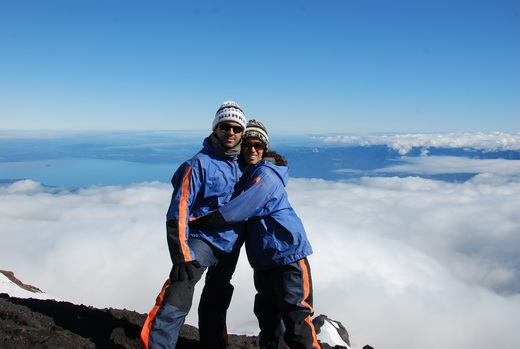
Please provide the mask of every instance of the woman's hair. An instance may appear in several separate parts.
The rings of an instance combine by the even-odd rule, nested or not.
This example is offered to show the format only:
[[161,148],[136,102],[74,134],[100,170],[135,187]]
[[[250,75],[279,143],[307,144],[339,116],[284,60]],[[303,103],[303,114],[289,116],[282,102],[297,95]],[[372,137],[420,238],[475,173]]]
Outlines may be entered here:
[[288,166],[288,161],[280,154],[274,151],[268,150],[270,151],[265,152],[262,159],[267,160],[272,162],[276,165],[281,166]]

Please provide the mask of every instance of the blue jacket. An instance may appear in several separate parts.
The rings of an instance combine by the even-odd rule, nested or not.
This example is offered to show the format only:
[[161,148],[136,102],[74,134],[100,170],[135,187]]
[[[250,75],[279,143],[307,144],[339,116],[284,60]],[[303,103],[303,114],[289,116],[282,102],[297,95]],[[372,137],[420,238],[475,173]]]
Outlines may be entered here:
[[239,224],[211,230],[190,230],[188,223],[190,218],[201,216],[219,208],[229,201],[234,191],[234,187],[242,174],[236,158],[228,159],[217,152],[212,145],[208,136],[203,143],[203,149],[193,157],[182,164],[172,177],[173,192],[171,202],[167,214],[167,237],[171,258],[174,263],[187,262],[197,258],[189,247],[188,238],[193,237],[204,240],[214,247],[221,251],[230,252],[240,247],[243,241],[238,239],[243,228],[243,224]]
[[267,161],[261,161],[255,165],[251,167],[246,180],[245,191],[218,210],[227,223],[232,224],[247,220],[246,225],[245,243],[248,259],[253,268],[259,270],[265,270],[292,263],[311,254],[312,250],[310,243],[307,238],[303,224],[288,201],[288,195],[285,189],[288,179],[288,166],[277,166]]

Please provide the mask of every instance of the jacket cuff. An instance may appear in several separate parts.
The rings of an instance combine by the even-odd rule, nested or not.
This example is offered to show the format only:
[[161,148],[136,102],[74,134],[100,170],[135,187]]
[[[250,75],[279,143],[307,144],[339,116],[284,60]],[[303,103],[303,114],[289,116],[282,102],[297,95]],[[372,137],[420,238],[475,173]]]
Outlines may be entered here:
[[218,209],[208,214],[195,219],[189,223],[190,229],[215,229],[223,227],[228,224],[225,219],[222,215]]

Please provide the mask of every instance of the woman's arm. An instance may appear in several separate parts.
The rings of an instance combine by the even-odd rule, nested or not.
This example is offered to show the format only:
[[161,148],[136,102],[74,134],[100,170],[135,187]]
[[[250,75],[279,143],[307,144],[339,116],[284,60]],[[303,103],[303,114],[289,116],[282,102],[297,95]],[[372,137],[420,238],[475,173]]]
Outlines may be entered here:
[[251,185],[243,192],[235,198],[215,211],[209,214],[196,219],[190,222],[190,228],[201,229],[213,229],[222,227],[226,225],[241,222],[257,216],[264,216],[271,213],[268,208],[268,202],[275,200],[283,194],[284,188],[280,179],[269,171],[261,171],[262,175],[254,178]]

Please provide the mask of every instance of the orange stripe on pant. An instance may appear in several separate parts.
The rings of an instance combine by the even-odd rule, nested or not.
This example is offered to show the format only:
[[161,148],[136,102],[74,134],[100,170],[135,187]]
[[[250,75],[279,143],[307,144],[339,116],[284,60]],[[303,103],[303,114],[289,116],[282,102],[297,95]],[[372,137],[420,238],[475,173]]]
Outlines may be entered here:
[[152,324],[158,310],[162,302],[166,290],[171,283],[169,278],[164,284],[162,289],[159,295],[157,296],[155,305],[149,313],[145,321],[140,335],[143,348],[148,349],[148,340]]
[[[301,303],[306,306],[311,310],[311,314],[314,314],[314,310],[312,306],[306,302],[309,297],[311,290],[311,280],[309,271],[308,266],[304,258],[299,261],[300,267],[301,267],[303,272],[304,290],[304,298]],[[305,321],[311,329],[313,338],[313,346],[316,348],[320,348],[317,337],[316,331],[314,326],[311,321],[311,317],[310,315],[306,317]]]

